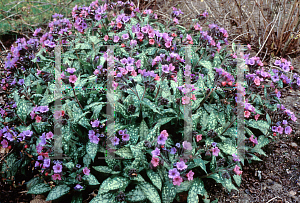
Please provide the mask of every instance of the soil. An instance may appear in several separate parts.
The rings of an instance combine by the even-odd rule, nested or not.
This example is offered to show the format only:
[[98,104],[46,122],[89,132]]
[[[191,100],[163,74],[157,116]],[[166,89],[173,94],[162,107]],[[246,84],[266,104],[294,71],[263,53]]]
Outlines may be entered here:
[[[289,136],[283,135],[276,136],[272,142],[263,148],[267,155],[267,157],[257,154],[258,157],[264,161],[260,162],[255,161],[250,164],[246,162],[243,168],[242,179],[242,183],[238,191],[233,190],[229,192],[224,189],[221,184],[216,184],[207,181],[206,187],[211,201],[217,199],[221,203],[233,202],[240,203],[248,203],[252,202],[263,203],[281,203],[286,202],[293,203],[300,202],[300,131],[299,127],[300,123],[300,91],[288,90],[280,90],[282,95],[280,99],[281,103],[288,109],[294,112],[298,119],[296,123],[291,124],[293,131]],[[13,187],[0,181],[0,203],[9,202],[29,202],[33,203],[40,202],[44,202],[45,197],[41,195],[26,195],[26,185]],[[13,40],[7,35],[1,38],[4,45],[9,50]],[[296,58],[292,58],[292,64],[298,73],[300,72],[300,57]],[[87,197],[83,202],[88,202],[97,194],[97,189]],[[157,0],[157,3],[154,9],[162,8],[165,4],[164,1]],[[189,13],[188,9],[180,6],[181,10],[185,13]],[[167,5],[164,9],[170,12],[171,7]],[[175,4],[176,0],[169,0],[170,4]],[[201,12],[204,11],[205,7],[201,7]],[[196,3],[192,6],[199,8]],[[232,34],[231,29],[227,33]]]

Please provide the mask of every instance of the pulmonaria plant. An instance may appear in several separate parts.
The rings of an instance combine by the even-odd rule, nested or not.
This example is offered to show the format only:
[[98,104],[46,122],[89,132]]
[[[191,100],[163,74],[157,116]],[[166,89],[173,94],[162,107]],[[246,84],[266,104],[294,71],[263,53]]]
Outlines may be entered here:
[[[180,16],[184,13],[179,9],[173,8],[172,19],[165,27],[157,21],[158,17],[152,10],[146,10],[142,13],[132,3],[119,1],[107,4],[102,1],[94,1],[88,6],[75,6],[72,11],[72,18],[68,19],[59,14],[53,15],[53,21],[49,23],[49,30],[37,29],[29,40],[23,38],[16,41],[17,46],[12,47],[5,64],[6,78],[1,80],[1,89],[9,93],[9,100],[0,109],[1,118],[0,139],[1,147],[11,150],[3,165],[2,177],[8,181],[20,172],[32,179],[27,184],[29,194],[47,194],[47,201],[58,199],[70,193],[74,202],[80,200],[84,191],[92,191],[94,186],[100,186],[98,195],[90,202],[121,201],[139,202],[148,200],[155,203],[170,202],[179,198],[178,192],[188,192],[188,203],[198,202],[200,195],[209,198],[202,179],[212,179],[230,190],[241,184],[242,167],[245,161],[260,160],[254,153],[264,154],[261,148],[266,145],[275,133],[290,135],[293,130],[290,124],[298,119],[292,112],[279,104],[281,93],[279,89],[287,85],[296,90],[300,85],[300,77],[294,73],[293,80],[285,74],[290,74],[293,68],[289,62],[283,59],[275,61],[269,69],[258,57],[250,57],[248,53],[243,58],[249,69],[245,74],[246,81],[243,85],[236,82],[237,57],[240,53],[226,51],[228,33],[225,29],[215,24],[210,24],[208,30],[203,30],[204,20],[208,15],[206,11],[195,19],[189,29],[183,27]],[[246,135],[245,141],[246,157],[237,150],[237,108],[244,110]],[[56,94],[55,74],[55,48],[62,44],[62,63],[60,76],[58,80],[62,86],[62,98]],[[56,141],[59,137],[55,128],[59,127],[61,132],[61,149],[57,148]],[[58,160],[51,158],[58,153],[68,158]],[[58,98],[61,102],[61,109],[57,110],[55,103]],[[187,48],[191,54],[191,61],[187,62],[186,52]],[[186,117],[186,110],[192,118],[189,122]],[[114,119],[108,114],[114,110]]]

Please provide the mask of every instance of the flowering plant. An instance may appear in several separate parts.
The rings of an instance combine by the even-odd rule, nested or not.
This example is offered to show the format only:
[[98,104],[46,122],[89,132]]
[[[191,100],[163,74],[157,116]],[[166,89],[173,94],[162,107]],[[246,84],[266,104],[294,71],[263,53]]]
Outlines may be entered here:
[[[91,202],[119,201],[140,202],[147,199],[152,202],[172,202],[182,191],[188,191],[188,203],[199,201],[198,195],[204,196],[204,202],[210,202],[202,179],[209,178],[221,184],[230,191],[241,184],[242,165],[245,161],[260,160],[254,153],[265,155],[262,147],[269,143],[270,132],[290,134],[292,130],[287,122],[296,121],[294,114],[279,104],[277,86],[290,85],[294,88],[299,88],[299,78],[296,74],[294,83],[283,73],[290,71],[290,64],[285,61],[283,65],[276,60],[274,65],[282,67],[282,71],[258,69],[262,64],[259,58],[249,58],[248,54],[242,58],[249,68],[249,72],[245,74],[246,80],[243,85],[236,82],[237,53],[226,52],[228,32],[214,24],[209,25],[209,31],[202,31],[202,25],[207,13],[203,14],[201,19],[194,20],[194,26],[188,30],[179,24],[181,11],[174,8],[171,21],[168,28],[157,21],[157,15],[148,10],[141,12],[131,3],[120,2],[108,4],[96,1],[87,7],[74,6],[71,21],[58,14],[53,15],[54,20],[49,25],[50,31],[43,34],[38,28],[31,39],[17,39],[17,47],[12,46],[5,65],[8,77],[2,80],[1,89],[11,92],[10,103],[1,109],[1,125],[0,136],[2,148],[12,149],[2,167],[3,177],[10,178],[16,174],[18,168],[25,168],[30,164],[34,169],[32,173],[38,175],[27,182],[28,192],[32,194],[48,193],[47,200],[59,199],[71,193],[73,201],[82,201],[83,193],[100,185],[99,193]],[[62,73],[59,78],[63,86],[63,98],[55,95],[55,48],[62,44]],[[51,160],[51,156],[55,154],[55,141],[60,139],[54,133],[55,119],[63,119],[60,126],[62,137],[62,153],[70,159]],[[237,125],[236,121],[239,106],[244,112],[246,136],[242,140],[237,137]],[[109,114],[107,106],[111,105],[110,100],[114,100],[115,124],[112,131],[108,126]],[[283,123],[274,124],[274,117],[283,110],[286,114]],[[62,104],[61,110],[57,111],[54,102],[60,98]],[[238,141],[244,143],[242,150],[237,150]],[[113,88],[116,92],[111,96],[108,88]],[[186,109],[190,109],[190,116],[186,116]],[[242,101],[241,96],[247,96],[246,102]],[[108,78],[112,76],[115,79],[111,83]],[[30,172],[22,169],[24,175]],[[240,92],[235,95],[236,88]],[[192,54],[187,58],[186,53]]]

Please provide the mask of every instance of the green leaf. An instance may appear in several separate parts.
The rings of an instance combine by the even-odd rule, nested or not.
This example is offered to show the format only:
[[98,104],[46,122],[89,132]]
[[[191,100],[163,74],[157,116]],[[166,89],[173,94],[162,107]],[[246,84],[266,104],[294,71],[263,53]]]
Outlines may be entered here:
[[200,158],[195,158],[197,159],[193,159],[194,163],[199,166],[200,166],[203,171],[205,171],[206,175],[207,174],[206,167],[204,160],[203,160]]
[[159,195],[159,194],[154,186],[147,182],[143,182],[145,183],[139,183],[140,186],[142,190],[148,199],[153,203],[161,203],[161,199]]
[[147,136],[147,139],[145,140],[151,141],[149,142],[153,141],[153,140],[156,135],[156,131],[160,129],[161,125],[163,125],[167,123],[173,119],[174,118],[176,117],[166,117],[168,118],[163,118],[158,121],[156,125],[152,129]]
[[228,179],[224,178],[224,181],[223,186],[229,190],[230,193],[232,189],[237,190],[238,192],[238,190],[234,185],[232,182],[231,177]]
[[41,178],[39,177],[35,177],[33,178],[27,182],[26,187],[28,191],[35,185],[39,183],[42,183],[43,182]]
[[256,121],[253,119],[249,119],[251,120],[246,120],[246,124],[251,127],[254,128],[258,129],[265,135],[267,135],[270,128],[270,126],[267,121],[260,120]]
[[84,174],[83,179],[88,181],[89,183],[89,185],[99,185],[100,184],[94,175],[90,174],[89,175],[85,175]]
[[168,181],[164,183],[162,190],[162,202],[165,203],[172,203],[176,195],[176,191],[174,185],[170,182]]
[[72,197],[72,199],[71,203],[82,203],[83,202],[83,198],[81,193],[79,194],[77,194]]
[[96,171],[104,173],[117,174],[118,174],[122,171],[114,171],[107,166],[92,166]]
[[19,100],[18,104],[17,105],[17,115],[23,120],[21,121],[26,121],[26,119],[27,115],[31,112],[32,106],[30,103],[25,100]]
[[227,139],[223,142],[218,144],[218,148],[224,153],[231,155],[236,152],[236,146],[230,138]]
[[94,161],[96,154],[97,154],[98,144],[93,143],[92,144],[89,140],[86,147],[87,154],[90,156],[93,161]]
[[[132,146],[131,144],[130,148],[134,158],[137,158],[143,156],[144,154],[142,150],[142,147],[138,146]],[[143,144],[143,142],[139,142],[142,144]]]
[[127,200],[131,202],[141,202],[146,199],[146,195],[145,197],[144,193],[139,185],[136,185],[136,186],[133,190],[129,191],[126,195]]
[[162,181],[159,175],[153,171],[151,170],[147,170],[147,174],[149,178],[153,184],[154,185],[160,190],[161,190],[162,186]]
[[253,148],[261,148],[265,146],[269,143],[269,139],[262,135],[263,136],[259,136],[258,140],[258,144]]
[[142,140],[146,139],[147,135],[148,135],[149,131],[148,127],[144,119],[141,121],[141,123],[139,129],[139,134],[141,138],[141,140]]
[[115,201],[115,197],[114,199],[113,194],[109,193],[103,194],[98,193],[98,195],[89,202],[92,203],[114,203]]
[[214,73],[211,62],[209,61],[201,60],[200,62],[200,66],[201,65],[207,69],[208,69],[208,76],[207,81],[209,88],[213,88],[214,74]]
[[237,185],[240,187],[242,179],[241,177],[243,176],[239,175],[233,175],[233,177]]
[[146,98],[144,98],[142,102],[144,104],[154,111],[155,112],[161,114],[159,110],[158,110],[156,105],[148,99]]
[[129,141],[131,145],[135,145],[137,142],[139,138],[139,129],[134,125],[132,125],[127,128],[128,132],[129,136],[130,134],[130,139]]
[[95,45],[101,41],[97,36],[90,36],[89,39],[93,44],[94,42],[94,46]]
[[147,49],[146,48],[145,54],[150,55],[154,55],[156,52],[158,48],[156,47],[151,47]]
[[266,118],[269,125],[273,124],[272,123],[271,119],[268,113],[266,113]]
[[116,154],[124,158],[125,159],[132,159],[133,157],[132,153],[129,147],[124,147],[120,149],[115,152],[115,154]]
[[56,186],[53,188],[52,189],[49,193],[46,200],[47,201],[55,200],[61,197],[66,194],[70,191],[70,187],[66,185],[59,185],[57,186]]
[[177,78],[178,86],[182,86],[183,84],[183,75],[182,70],[180,67],[179,70],[177,74]]
[[50,186],[47,184],[43,183],[39,183],[31,187],[27,193],[28,194],[42,194],[47,192],[51,190]]
[[206,191],[204,187],[204,184],[202,180],[198,178],[194,179],[194,180],[193,184],[188,193],[188,195],[187,202],[190,203],[196,202],[198,203],[199,201],[198,194],[202,195],[203,196],[205,195]]
[[211,129],[215,129],[217,125],[217,119],[213,111],[211,111],[211,113],[208,119],[208,126],[207,126],[209,130]]
[[122,188],[127,185],[128,185],[129,181],[130,182],[128,178],[123,177],[119,176],[114,177],[113,179],[109,178],[104,181],[101,185],[99,191],[106,191],[115,190],[121,188]]
[[180,186],[176,186],[175,189],[176,187],[176,193],[180,193],[184,191],[189,191],[189,190],[191,187],[194,181],[194,180],[192,181],[185,181],[180,184]]

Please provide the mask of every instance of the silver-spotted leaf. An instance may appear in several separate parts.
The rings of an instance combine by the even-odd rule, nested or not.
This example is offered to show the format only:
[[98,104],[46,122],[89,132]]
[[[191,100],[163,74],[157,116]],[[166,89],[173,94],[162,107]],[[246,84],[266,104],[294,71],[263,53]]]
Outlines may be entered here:
[[89,175],[85,175],[84,174],[83,179],[88,181],[89,183],[89,185],[99,185],[100,184],[94,175],[90,174]]
[[165,203],[172,203],[176,195],[176,190],[174,186],[171,182],[168,181],[164,183],[162,190],[162,202]]
[[160,174],[158,174],[152,170],[147,170],[147,174],[149,178],[153,184],[154,185],[160,190],[161,190],[162,186],[162,181],[159,175]]
[[96,154],[97,154],[98,144],[93,143],[92,144],[89,140],[86,147],[87,154],[90,156],[93,161],[94,161]]
[[64,195],[65,195],[70,191],[70,187],[66,185],[60,185],[56,186],[53,188],[52,189],[49,193],[46,200],[47,201],[55,200],[63,196]]
[[156,203],[161,203],[161,199],[159,194],[156,189],[153,185],[147,182],[144,182],[139,184],[146,197],[151,201],[149,202]]
[[139,185],[136,185],[135,189],[132,190],[127,193],[126,196],[127,200],[131,202],[140,202],[146,199],[146,197],[144,193]]
[[27,193],[30,194],[42,194],[51,190],[50,186],[47,184],[43,183],[39,183],[31,187]]

